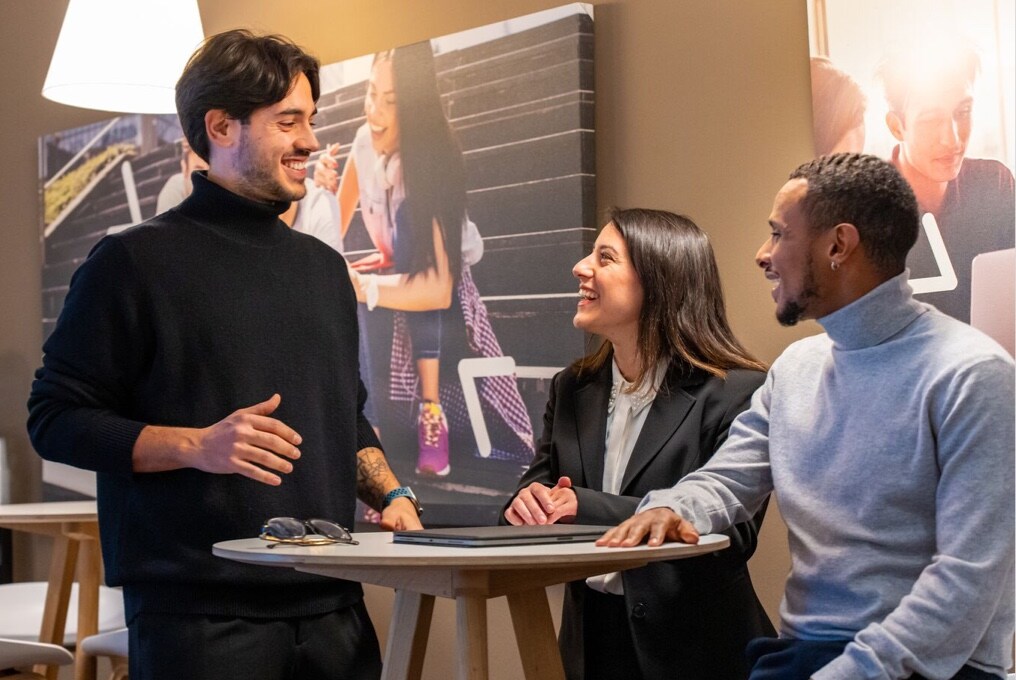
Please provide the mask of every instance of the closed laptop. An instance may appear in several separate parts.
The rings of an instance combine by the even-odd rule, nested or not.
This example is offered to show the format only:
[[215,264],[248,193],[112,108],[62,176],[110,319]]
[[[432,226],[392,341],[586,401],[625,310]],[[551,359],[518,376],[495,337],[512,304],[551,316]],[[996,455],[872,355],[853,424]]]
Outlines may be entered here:
[[606,532],[612,526],[557,524],[550,525],[463,527],[444,529],[428,529],[413,531],[397,531],[393,533],[393,542],[456,547],[484,547],[530,545],[537,544],[594,541]]

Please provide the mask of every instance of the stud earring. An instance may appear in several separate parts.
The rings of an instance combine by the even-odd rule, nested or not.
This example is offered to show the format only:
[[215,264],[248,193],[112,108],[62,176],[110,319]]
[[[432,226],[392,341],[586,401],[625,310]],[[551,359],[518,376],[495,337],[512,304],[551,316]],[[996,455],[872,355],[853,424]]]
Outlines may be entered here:
[[830,264],[832,272],[833,271],[837,271],[841,265],[835,261],[831,261]]

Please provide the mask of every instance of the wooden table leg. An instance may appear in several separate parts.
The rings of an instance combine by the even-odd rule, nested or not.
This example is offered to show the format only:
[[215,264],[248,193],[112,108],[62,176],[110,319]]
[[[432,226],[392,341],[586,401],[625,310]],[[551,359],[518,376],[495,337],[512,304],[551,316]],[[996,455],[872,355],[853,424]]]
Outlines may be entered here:
[[[59,645],[63,645],[63,636],[79,547],[79,542],[63,535],[54,536],[47,591],[39,639],[40,641]],[[34,667],[34,672],[44,675],[49,680],[56,680],[59,670],[57,666],[41,666]]]
[[80,556],[78,563],[78,580],[79,584],[78,613],[75,655],[74,674],[75,680],[95,680],[97,671],[95,657],[84,654],[80,643],[87,637],[98,632],[99,587],[101,567],[98,542],[92,540],[81,541]]
[[507,594],[509,608],[526,680],[564,680],[564,672],[545,589],[541,588]]
[[488,649],[486,599],[481,596],[460,595],[456,599],[457,647],[456,660],[456,680],[488,680]]
[[398,589],[396,593],[385,653],[382,680],[420,680],[423,666],[435,599],[434,596]]

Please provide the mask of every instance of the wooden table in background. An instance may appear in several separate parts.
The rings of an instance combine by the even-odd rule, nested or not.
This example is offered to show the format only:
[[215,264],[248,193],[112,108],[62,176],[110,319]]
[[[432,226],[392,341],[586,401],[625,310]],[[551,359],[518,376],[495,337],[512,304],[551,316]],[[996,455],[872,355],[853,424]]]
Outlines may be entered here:
[[325,576],[396,588],[396,595],[384,660],[383,680],[420,679],[435,597],[455,599],[457,624],[456,677],[460,680],[487,680],[488,670],[486,599],[506,595],[526,680],[564,680],[564,675],[545,587],[586,577],[643,566],[653,561],[679,559],[716,551],[727,547],[730,539],[721,535],[702,536],[699,545],[671,543],[656,547],[641,546],[624,549],[597,548],[592,542],[487,548],[464,548],[392,543],[391,532],[353,534],[360,544],[355,546],[339,544],[312,547],[282,546],[270,549],[260,539],[242,539],[215,544],[212,551],[218,556],[242,562],[295,569]]
[[[39,641],[62,645],[72,585],[76,570],[79,583],[77,635],[78,641],[97,632],[98,620],[99,586],[102,579],[101,556],[98,541],[99,534],[96,501],[72,501],[0,505],[0,528],[51,536],[54,540],[46,597]],[[94,658],[84,657],[78,644],[75,653],[75,680],[95,680],[96,666]],[[36,673],[44,674],[49,680],[57,679],[58,666],[35,668]]]

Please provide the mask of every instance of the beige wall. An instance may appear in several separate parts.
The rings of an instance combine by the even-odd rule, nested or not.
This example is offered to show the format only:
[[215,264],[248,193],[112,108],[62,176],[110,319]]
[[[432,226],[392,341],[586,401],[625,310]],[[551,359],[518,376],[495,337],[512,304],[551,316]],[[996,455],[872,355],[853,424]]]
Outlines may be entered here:
[[[597,174],[599,208],[611,205],[658,207],[681,211],[693,217],[714,239],[735,330],[760,357],[771,361],[791,340],[817,331],[813,324],[786,330],[776,325],[767,285],[751,263],[754,252],[767,233],[766,219],[774,193],[792,168],[808,158],[811,144],[805,3],[801,0],[632,0],[596,3]],[[15,501],[37,500],[40,468],[24,433],[25,405],[33,370],[40,360],[40,252],[37,220],[36,137],[105,118],[107,114],[70,108],[46,101],[39,94],[67,0],[3,0],[0,4],[0,43],[5,54],[2,81],[3,215],[0,231],[0,434],[7,439],[15,477]],[[563,4],[557,0],[476,1],[472,0],[366,0],[265,2],[258,0],[199,0],[206,34],[240,26],[286,34],[313,52],[326,63]],[[783,525],[772,509],[751,569],[766,607],[775,615],[788,563]],[[511,653],[513,637],[501,604],[496,604],[491,628],[493,677],[517,677],[520,670]],[[439,607],[426,674],[432,678],[447,677],[452,610]],[[38,577],[46,549],[18,541],[18,578]],[[373,588],[368,595],[380,629],[386,624],[389,594]]]

